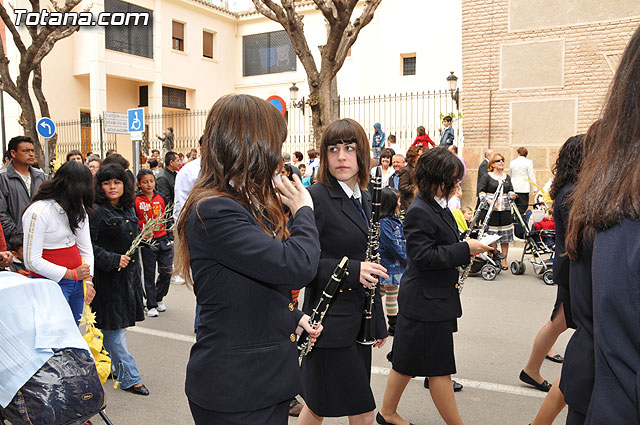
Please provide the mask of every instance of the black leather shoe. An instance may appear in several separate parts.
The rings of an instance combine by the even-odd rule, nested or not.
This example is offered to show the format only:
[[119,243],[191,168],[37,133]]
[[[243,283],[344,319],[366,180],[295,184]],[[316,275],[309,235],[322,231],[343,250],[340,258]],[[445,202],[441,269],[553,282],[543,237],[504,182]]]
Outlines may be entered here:
[[[386,422],[383,416],[378,412],[376,416],[376,423],[382,425],[394,425],[394,424]],[[410,425],[414,425],[415,424],[410,423]]]
[[553,356],[546,355],[545,358],[553,362],[558,363],[563,363],[564,359],[560,354],[557,354]]
[[537,382],[522,370],[519,377],[520,380],[525,383],[532,386],[541,391],[548,392],[551,388],[552,385],[547,381],[543,380],[542,384]]
[[134,386],[127,388],[123,388],[124,391],[126,391],[139,395],[148,396],[149,392],[147,388],[143,385],[139,386],[138,387]]
[[[458,392],[462,391],[463,387],[463,385],[459,383],[454,380],[452,380],[452,383],[454,392]],[[424,388],[429,389],[429,379],[427,378],[425,378],[424,383]]]

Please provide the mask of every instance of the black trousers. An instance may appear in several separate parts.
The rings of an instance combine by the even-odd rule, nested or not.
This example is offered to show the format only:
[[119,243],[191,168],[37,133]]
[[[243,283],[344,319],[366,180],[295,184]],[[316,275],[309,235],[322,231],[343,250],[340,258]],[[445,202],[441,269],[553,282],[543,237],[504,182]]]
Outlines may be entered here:
[[514,201],[521,215],[528,209],[529,197],[529,193],[515,193],[518,195]]
[[[172,270],[173,254],[173,242],[167,236],[156,239],[156,247],[142,246],[141,251],[144,275],[144,284],[147,309],[155,308],[163,299],[167,294],[169,289]],[[156,263],[158,266],[158,277],[156,282],[155,274],[156,270]]]

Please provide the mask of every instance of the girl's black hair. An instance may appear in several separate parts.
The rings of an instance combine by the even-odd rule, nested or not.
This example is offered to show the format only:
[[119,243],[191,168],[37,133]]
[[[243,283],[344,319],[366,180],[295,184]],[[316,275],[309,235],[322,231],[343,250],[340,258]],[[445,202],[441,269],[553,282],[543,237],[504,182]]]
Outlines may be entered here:
[[134,190],[133,185],[124,168],[116,164],[108,164],[108,165],[101,167],[96,174],[95,179],[95,200],[97,204],[104,205],[109,204],[110,202],[101,186],[104,181],[115,179],[122,181],[124,186],[124,190],[123,194],[119,200],[118,205],[122,209],[131,208],[134,206]]
[[464,174],[464,167],[459,158],[445,147],[437,147],[426,151],[418,160],[415,167],[415,176],[418,188],[426,196],[426,200],[430,200],[437,195],[438,189],[442,189],[442,196],[447,197],[462,178]]
[[288,164],[284,164],[283,167],[286,170],[288,179],[292,181],[293,181],[293,174],[294,174],[293,170],[292,165]]
[[68,218],[70,229],[75,234],[80,224],[85,218],[86,214],[91,213],[94,197],[93,178],[90,170],[84,165],[78,162],[73,161],[69,161],[64,163],[56,173],[53,179],[43,182],[38,191],[33,198],[32,203],[40,200],[55,200],[64,210]]
[[382,188],[381,196],[380,219],[387,217],[394,217],[396,208],[399,196],[397,191],[393,188],[389,187]]
[[560,150],[555,164],[553,168],[554,179],[550,189],[550,196],[554,201],[558,193],[561,188],[569,184],[576,184],[582,166],[583,148],[583,144],[584,134],[569,137]]
[[137,174],[137,181],[138,183],[141,181],[142,177],[146,175],[153,175],[155,180],[155,175],[151,169],[143,168],[142,170],[141,168]]

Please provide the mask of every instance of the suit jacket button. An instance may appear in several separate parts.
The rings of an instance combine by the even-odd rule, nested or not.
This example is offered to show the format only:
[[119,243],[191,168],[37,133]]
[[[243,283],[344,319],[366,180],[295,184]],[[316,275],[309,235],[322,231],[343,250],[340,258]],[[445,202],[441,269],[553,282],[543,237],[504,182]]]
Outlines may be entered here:
[[296,341],[296,335],[292,333],[290,336],[290,340],[292,343]]
[[128,218],[127,220],[125,220],[126,223],[130,223],[129,222]]
[[129,232],[129,235],[132,235],[132,232]]
[[344,292],[341,288],[339,291],[340,293]]
[[289,311],[293,311],[294,310],[294,306],[293,303],[289,303],[288,307]]

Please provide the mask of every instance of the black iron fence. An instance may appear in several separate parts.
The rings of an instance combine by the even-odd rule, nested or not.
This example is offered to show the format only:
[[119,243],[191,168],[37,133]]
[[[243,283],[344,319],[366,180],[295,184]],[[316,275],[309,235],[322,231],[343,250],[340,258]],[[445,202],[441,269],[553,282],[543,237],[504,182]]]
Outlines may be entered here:
[[[454,116],[453,126],[456,132],[456,144],[462,140],[462,118],[448,91],[425,91],[427,92],[339,98],[340,118],[352,118],[362,125],[370,138],[373,133],[373,124],[380,123],[387,137],[392,134],[396,136],[397,145],[400,150],[406,151],[416,137],[416,127],[424,126],[428,134],[438,144],[440,137],[439,130],[442,126],[442,117],[450,114]],[[145,131],[143,135],[142,151],[148,153],[154,148],[164,153],[164,147],[161,138],[164,130],[169,127],[173,128],[174,138],[174,151],[186,153],[193,148],[197,148],[199,139],[203,133],[208,110],[188,110],[158,114],[146,114],[145,119]],[[58,133],[56,154],[63,162],[67,152],[74,150],[80,150],[85,154],[90,151],[103,157],[108,149],[117,149],[118,142],[129,141],[129,134],[110,134],[102,116],[96,118],[57,122]],[[304,153],[314,145],[314,140],[310,109],[307,104],[304,111],[289,104],[287,115],[289,134],[282,151],[289,152],[300,151]]]

